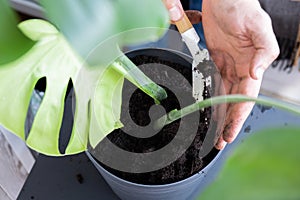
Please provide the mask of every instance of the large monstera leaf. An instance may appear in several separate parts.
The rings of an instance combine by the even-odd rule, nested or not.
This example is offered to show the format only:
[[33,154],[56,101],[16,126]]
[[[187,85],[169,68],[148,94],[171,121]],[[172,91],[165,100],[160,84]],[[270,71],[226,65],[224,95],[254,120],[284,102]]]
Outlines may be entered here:
[[[119,13],[122,5],[128,8],[127,4],[122,3],[118,4],[108,1],[104,4],[97,4],[104,1],[47,1],[57,4],[52,8],[67,8],[61,12],[66,15],[61,18],[67,20],[66,24],[61,26],[57,22],[57,26],[63,30],[69,22],[72,26],[65,33],[68,40],[51,24],[42,20],[30,20],[20,23],[19,28],[31,41],[36,43],[30,50],[13,61],[0,66],[0,95],[1,99],[0,110],[0,121],[2,125],[26,141],[31,148],[45,154],[58,156],[63,155],[59,149],[59,137],[64,109],[64,101],[69,80],[73,82],[76,100],[72,133],[65,154],[73,154],[86,150],[89,134],[90,142],[93,146],[114,129],[123,126],[119,118],[120,112],[122,87],[124,76],[115,66],[113,61],[106,66],[99,59],[97,66],[90,67],[83,61],[82,56],[86,56],[83,52],[91,51],[93,41],[100,42],[124,30],[125,25],[119,17],[125,17]],[[94,3],[100,9],[108,8],[113,15],[113,22],[106,21],[101,24],[88,23],[84,28],[98,32],[91,37],[86,36],[92,41],[87,47],[80,51],[74,39],[79,37],[78,33],[82,29],[78,24],[83,24],[87,21],[104,17],[101,12],[93,13],[88,17],[79,18],[89,13],[84,10],[94,8],[90,3]],[[30,100],[32,92],[37,82],[40,78],[46,78],[46,88],[44,97],[34,119],[29,135],[25,138],[24,128]],[[149,32],[142,37],[130,38],[130,34],[117,40],[115,46],[150,40],[159,38],[163,32]],[[153,1],[155,6],[159,7],[158,16],[163,18],[153,18],[152,23],[147,24],[156,27],[166,28],[168,24],[165,10],[160,8],[159,1]],[[126,28],[143,28],[142,20],[127,22],[132,25]],[[76,7],[77,19],[73,19],[74,15],[68,15],[68,11],[72,14],[74,7],[67,9],[71,4]],[[142,13],[138,12],[142,18],[149,17],[150,12]],[[81,55],[80,57],[69,45],[69,41]],[[51,4],[45,3],[46,10],[50,13]],[[115,57],[120,54],[115,47],[112,52]],[[85,41],[80,39],[79,46],[84,45]],[[130,1],[131,5],[139,1]],[[106,50],[100,47],[99,52]],[[72,40],[72,30],[75,35]],[[142,6],[147,8],[147,3]]]
[[[110,43],[110,46],[105,46],[106,50],[104,51],[100,48],[95,57],[90,56],[90,51],[108,39],[114,36],[115,42],[121,45],[132,44],[156,40],[162,36],[169,25],[169,19],[168,14],[161,0],[128,0],[124,1],[120,0],[115,1],[109,0],[63,0],[40,0],[46,11],[46,14],[50,21],[55,24],[68,40],[72,46],[81,56],[85,58],[89,55],[88,61],[91,63],[96,64],[103,62],[103,56],[98,56],[107,52],[114,55],[114,45]],[[112,55],[105,54],[106,58]],[[108,51],[108,48],[112,48],[113,50]]]

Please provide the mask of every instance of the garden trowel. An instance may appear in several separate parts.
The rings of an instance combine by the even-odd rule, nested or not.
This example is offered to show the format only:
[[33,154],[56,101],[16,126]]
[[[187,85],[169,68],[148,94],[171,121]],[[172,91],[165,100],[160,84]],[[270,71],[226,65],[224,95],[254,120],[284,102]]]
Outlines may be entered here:
[[208,50],[204,49],[200,49],[198,45],[200,39],[196,31],[192,25],[186,14],[184,14],[184,17],[180,20],[175,22],[177,28],[181,35],[183,40],[187,46],[193,58],[192,69],[192,79],[193,97],[194,97],[196,101],[203,101],[204,81],[206,82],[206,86],[210,85],[211,79],[211,77],[204,77],[202,73],[198,70],[202,67],[203,67],[212,62],[209,58]]

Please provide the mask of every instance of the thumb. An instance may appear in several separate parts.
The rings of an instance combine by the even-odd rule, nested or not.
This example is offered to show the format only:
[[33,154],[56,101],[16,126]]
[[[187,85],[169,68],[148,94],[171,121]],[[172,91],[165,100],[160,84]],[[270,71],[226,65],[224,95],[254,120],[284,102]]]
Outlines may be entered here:
[[185,12],[185,13],[191,22],[193,24],[197,24],[201,22],[202,20],[202,13],[200,11],[196,10],[188,10],[186,11]]
[[182,5],[180,1],[181,0],[163,0],[163,2],[168,10],[169,12],[169,14],[171,22],[179,21],[183,16],[184,12]]
[[276,58],[279,54],[279,47],[277,42],[276,37],[273,31],[270,18],[265,14],[264,13],[261,17],[262,19],[260,20],[264,26],[262,27],[256,27],[261,23],[256,23],[255,26],[251,27],[252,29],[252,34],[251,36],[254,48],[255,48],[255,52],[250,64],[250,72],[249,72],[251,77],[256,80],[262,79],[263,74],[264,72],[268,67]]
[[253,57],[252,62],[250,66],[250,74],[253,79],[258,80],[262,79],[265,70],[266,70],[273,60],[274,59],[269,59],[265,57],[268,55],[268,52],[264,50],[257,50]]

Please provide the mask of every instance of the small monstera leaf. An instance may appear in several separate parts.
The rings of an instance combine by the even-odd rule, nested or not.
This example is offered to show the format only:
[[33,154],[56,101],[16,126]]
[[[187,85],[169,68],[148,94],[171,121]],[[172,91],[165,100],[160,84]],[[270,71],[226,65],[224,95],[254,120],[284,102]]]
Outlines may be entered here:
[[17,27],[17,19],[13,12],[10,8],[7,0],[0,0],[0,25],[1,29],[0,34],[0,65],[3,64],[10,62],[18,58],[28,51],[33,45],[34,43],[33,41],[23,35],[19,29]]
[[205,191],[198,199],[201,200],[219,199],[230,200],[251,200],[255,199],[260,200],[287,199],[300,199],[300,189],[299,191],[300,181],[299,171],[300,165],[300,156],[298,148],[300,137],[300,132],[299,128],[274,128],[257,133],[243,142],[235,151],[233,155],[229,158],[219,176]]

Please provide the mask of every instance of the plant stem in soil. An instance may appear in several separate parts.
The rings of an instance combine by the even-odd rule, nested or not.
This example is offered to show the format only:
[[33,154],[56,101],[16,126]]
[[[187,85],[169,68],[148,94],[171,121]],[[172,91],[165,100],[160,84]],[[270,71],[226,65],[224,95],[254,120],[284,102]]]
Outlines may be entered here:
[[126,55],[122,54],[112,65],[115,70],[124,75],[124,77],[139,88],[148,95],[154,99],[156,104],[159,104],[160,101],[166,98],[167,98],[167,94],[165,90],[154,82],[141,71]]

